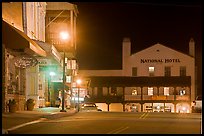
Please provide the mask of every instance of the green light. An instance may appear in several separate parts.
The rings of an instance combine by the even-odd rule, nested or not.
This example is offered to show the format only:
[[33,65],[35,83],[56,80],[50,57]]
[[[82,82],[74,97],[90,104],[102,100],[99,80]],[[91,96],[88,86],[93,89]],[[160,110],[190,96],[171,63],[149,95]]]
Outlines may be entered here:
[[55,72],[50,72],[49,74],[50,76],[54,76],[55,74]]

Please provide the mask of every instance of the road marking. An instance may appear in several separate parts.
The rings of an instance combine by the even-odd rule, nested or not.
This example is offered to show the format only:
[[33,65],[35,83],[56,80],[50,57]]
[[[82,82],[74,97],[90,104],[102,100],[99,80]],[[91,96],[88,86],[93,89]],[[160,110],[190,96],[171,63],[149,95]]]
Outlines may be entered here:
[[116,129],[112,130],[106,134],[116,134],[125,130],[130,127],[125,126],[127,127],[121,126],[123,127],[120,127]]
[[8,131],[12,131],[19,128],[32,124],[37,123],[48,119],[44,118],[40,118],[40,119],[26,123],[15,126],[8,129],[6,130]]
[[138,118],[143,118],[144,117],[146,113],[144,113]]
[[113,134],[117,134],[129,128],[130,127],[125,127],[121,129],[113,133]]
[[144,113],[138,118],[142,119],[146,118],[148,116],[149,112],[146,112]]

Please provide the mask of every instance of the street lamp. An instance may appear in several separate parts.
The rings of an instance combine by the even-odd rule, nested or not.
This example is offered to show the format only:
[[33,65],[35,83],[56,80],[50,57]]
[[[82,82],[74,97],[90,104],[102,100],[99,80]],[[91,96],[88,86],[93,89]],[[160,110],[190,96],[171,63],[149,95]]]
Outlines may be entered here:
[[49,98],[49,101],[52,106],[51,101],[51,93],[49,89],[51,85],[52,76],[56,75],[55,74],[55,72],[50,72],[49,75],[50,75],[50,79],[48,83],[50,82],[49,86],[48,87],[49,92],[48,90],[49,96],[48,94]]
[[[64,110],[65,104],[64,106],[65,96],[64,97],[65,89],[65,42],[63,45],[63,82],[62,97],[62,110],[59,111],[62,112],[66,112],[65,108]],[[66,32],[61,32],[60,35],[61,39],[65,40],[69,39],[69,34]]]
[[79,113],[79,94],[80,90],[79,86],[81,83],[82,82],[81,79],[77,79],[76,81],[78,90],[78,109],[77,107]]

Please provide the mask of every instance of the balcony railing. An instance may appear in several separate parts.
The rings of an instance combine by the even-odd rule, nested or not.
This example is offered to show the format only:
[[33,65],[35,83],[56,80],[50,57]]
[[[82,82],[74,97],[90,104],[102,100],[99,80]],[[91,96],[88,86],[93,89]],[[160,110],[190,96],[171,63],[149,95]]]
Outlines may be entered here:
[[148,95],[143,95],[143,100],[174,100],[174,95],[158,95],[160,96],[154,95],[150,95],[152,96]]
[[166,95],[166,100],[174,100],[174,95],[168,95],[167,97]]
[[152,100],[152,96],[150,95],[143,95],[143,100]]
[[93,96],[89,98],[86,98],[86,102],[109,102],[107,103],[112,102],[123,102],[123,96],[119,95],[121,96],[114,96],[108,95],[110,96]]
[[137,100],[141,100],[141,95],[125,95],[125,101],[132,101]]
[[[93,96],[89,98],[87,98],[87,102],[123,102],[123,96]],[[169,100],[173,101],[174,99],[174,95],[158,95],[160,96],[154,95],[143,95],[143,100]],[[140,101],[141,99],[141,95],[125,95],[124,97],[124,101]],[[190,100],[190,96],[188,95],[180,96],[182,95],[176,95],[176,100],[190,101],[188,100]]]
[[190,100],[190,96],[188,95],[176,95],[176,100],[180,100],[189,101]]

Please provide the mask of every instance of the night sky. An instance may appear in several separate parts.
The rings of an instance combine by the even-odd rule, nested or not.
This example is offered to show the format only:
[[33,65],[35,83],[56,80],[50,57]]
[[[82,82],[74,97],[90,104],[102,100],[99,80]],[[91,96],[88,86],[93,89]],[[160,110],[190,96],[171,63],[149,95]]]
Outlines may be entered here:
[[196,61],[196,65],[198,66],[199,76],[198,78],[199,82],[198,89],[201,90],[202,52],[202,40],[201,36],[202,28],[202,6],[198,3],[173,3],[133,2],[129,3],[121,2],[108,2],[104,3],[100,2],[73,2],[77,5],[79,12],[77,19],[77,58],[80,70],[91,69],[122,69],[122,42],[124,37],[131,37],[132,46],[132,53],[135,53],[151,46],[157,43],[159,43],[184,53],[188,54],[189,41],[191,37],[195,39]]

